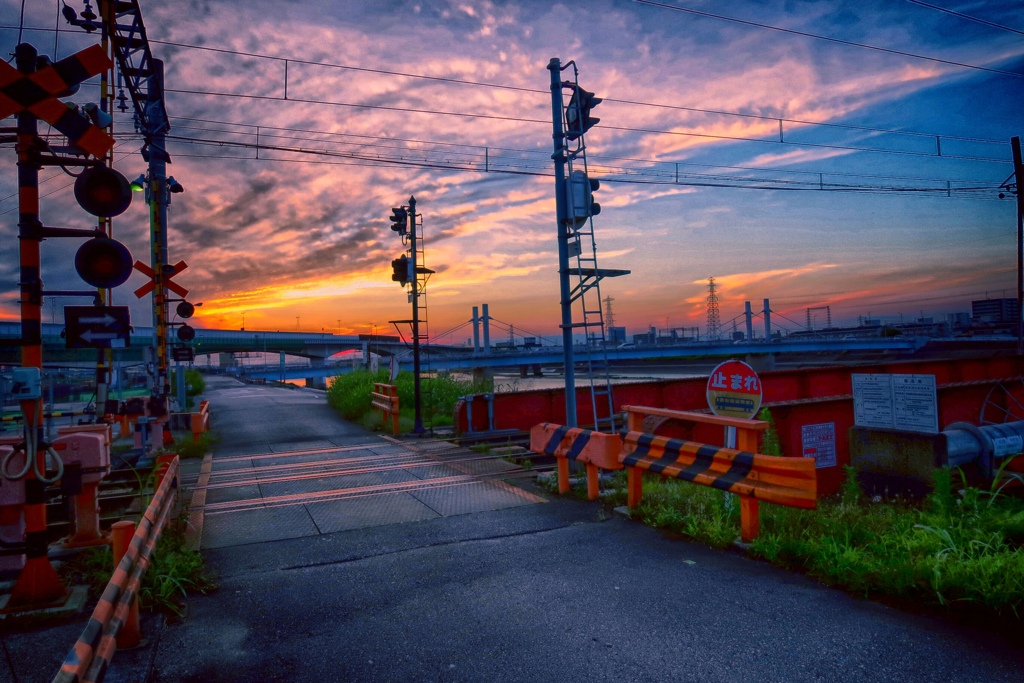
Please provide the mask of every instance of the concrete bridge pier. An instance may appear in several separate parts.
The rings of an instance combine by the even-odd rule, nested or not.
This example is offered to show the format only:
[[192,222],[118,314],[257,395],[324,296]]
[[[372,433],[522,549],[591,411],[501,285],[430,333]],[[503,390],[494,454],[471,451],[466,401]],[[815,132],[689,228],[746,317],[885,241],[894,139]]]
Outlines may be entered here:
[[543,373],[542,368],[540,364],[532,364],[532,370],[534,377],[544,377]]
[[[321,376],[319,377],[309,377],[305,378],[305,386],[311,388],[325,390],[327,389],[327,382],[326,377]],[[324,359],[319,359],[315,358],[311,360],[311,367],[317,368],[321,368],[325,367],[325,363]]]
[[482,382],[493,380],[494,374],[493,369],[485,367],[477,367],[472,370],[473,381],[477,383],[484,383]]

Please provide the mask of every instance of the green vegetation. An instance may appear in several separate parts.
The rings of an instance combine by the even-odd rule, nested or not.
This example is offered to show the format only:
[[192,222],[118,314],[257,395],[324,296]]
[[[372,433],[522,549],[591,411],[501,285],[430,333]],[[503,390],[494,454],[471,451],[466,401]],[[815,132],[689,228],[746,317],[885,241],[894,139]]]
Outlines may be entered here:
[[[847,479],[839,496],[819,502],[818,510],[800,510],[769,504],[761,505],[761,535],[747,548],[750,555],[783,567],[802,571],[824,582],[865,597],[883,598],[1024,620],[1024,501],[995,486],[985,491],[968,485],[961,475],[937,469],[935,491],[923,501],[869,499],[861,494],[852,468],[847,468]],[[671,531],[718,548],[728,547],[739,537],[739,504],[731,494],[681,481],[648,476],[644,481],[644,497],[633,517],[651,526]],[[614,505],[625,505],[625,473],[616,473],[607,501]],[[579,481],[575,493],[585,496],[585,482]],[[1010,478],[1020,483],[1019,474]]]
[[[150,565],[143,576],[139,594],[141,608],[161,613],[170,618],[183,617],[187,606],[187,596],[191,594],[205,594],[217,588],[215,580],[208,574],[201,553],[188,548],[185,536],[187,514],[183,512],[180,518],[168,522],[152,555]],[[87,585],[91,599],[98,599],[111,578],[114,569],[112,551],[109,545],[84,549],[57,567],[58,574],[66,585]]]
[[199,440],[197,443],[192,434],[176,436],[173,446],[167,447],[168,452],[177,454],[181,459],[200,458],[204,457],[210,450],[212,446],[218,440],[211,430],[199,435]]
[[[327,391],[327,403],[347,420],[361,424],[369,429],[381,429],[380,412],[372,407],[371,398],[374,383],[388,383],[388,371],[382,369],[375,373],[365,370],[359,370],[335,377]],[[490,383],[476,383],[457,379],[449,375],[421,377],[421,406],[423,421],[433,426],[450,425],[455,404],[460,397],[468,394],[488,392],[494,388]],[[412,428],[414,411],[414,379],[412,373],[400,372],[395,383],[398,389],[400,412],[400,426],[404,431]]]

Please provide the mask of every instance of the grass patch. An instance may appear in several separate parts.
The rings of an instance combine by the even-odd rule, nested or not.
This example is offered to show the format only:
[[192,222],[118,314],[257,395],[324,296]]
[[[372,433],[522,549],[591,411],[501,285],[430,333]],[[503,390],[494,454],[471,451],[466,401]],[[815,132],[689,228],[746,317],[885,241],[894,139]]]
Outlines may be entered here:
[[[207,571],[201,553],[188,549],[185,538],[186,520],[169,520],[151,557],[151,563],[143,577],[139,591],[140,608],[161,613],[169,619],[182,618],[186,613],[188,595],[205,594],[217,589],[217,582]],[[87,585],[90,599],[97,600],[111,578],[114,569],[112,549],[109,545],[86,548],[56,567],[58,575],[66,585]]]
[[[840,494],[820,501],[818,510],[801,510],[769,504],[760,505],[761,534],[748,548],[751,555],[789,569],[801,571],[829,585],[840,587],[862,597],[890,599],[903,603],[1024,620],[1024,501],[994,486],[986,490],[967,485],[961,474],[937,469],[935,491],[922,501],[868,499],[860,493],[852,469],[847,467],[847,479]],[[646,524],[673,532],[717,548],[729,547],[739,536],[740,517],[737,497],[708,487],[647,475],[644,479],[644,496],[633,517]],[[618,472],[612,477],[606,502],[614,506],[626,504],[626,473]],[[585,484],[581,479],[573,493],[585,497]]]
[[[371,399],[375,383],[387,383],[389,379],[388,371],[383,369],[374,373],[367,370],[358,370],[335,377],[327,391],[327,401],[343,418],[374,430],[390,431],[390,422],[386,427],[381,424],[380,412],[372,406]],[[421,378],[421,419],[425,426],[450,426],[456,401],[466,394],[487,392],[493,390],[492,383],[476,383],[457,379],[449,375]],[[402,432],[411,431],[414,425],[414,378],[412,373],[401,372],[394,383],[397,387],[400,407],[399,421]]]
[[175,437],[173,446],[167,447],[168,452],[176,453],[182,459],[200,458],[204,457],[218,440],[213,431],[207,431],[199,435],[199,442],[195,441],[194,437],[190,434],[186,436],[179,436]]

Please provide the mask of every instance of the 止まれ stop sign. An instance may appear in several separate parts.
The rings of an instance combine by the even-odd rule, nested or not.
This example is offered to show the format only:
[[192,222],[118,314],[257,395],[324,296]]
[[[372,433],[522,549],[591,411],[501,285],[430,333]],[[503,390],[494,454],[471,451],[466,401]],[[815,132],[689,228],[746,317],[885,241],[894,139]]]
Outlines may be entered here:
[[714,370],[709,378],[706,393],[709,406],[714,414],[725,417],[752,419],[758,412],[762,399],[761,382],[756,372],[745,362],[731,360],[720,364]]

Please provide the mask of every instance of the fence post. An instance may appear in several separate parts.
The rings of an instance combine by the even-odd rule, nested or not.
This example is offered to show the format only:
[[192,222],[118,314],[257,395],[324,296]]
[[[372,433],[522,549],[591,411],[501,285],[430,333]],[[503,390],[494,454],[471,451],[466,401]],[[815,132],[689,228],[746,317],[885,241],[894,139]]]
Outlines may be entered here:
[[[141,641],[141,634],[139,622],[139,610],[138,595],[133,595],[129,613],[116,638],[117,648],[122,649],[137,647]],[[113,549],[114,568],[116,568],[128,550],[135,532],[135,523],[131,521],[118,521],[111,526],[111,534]]]

